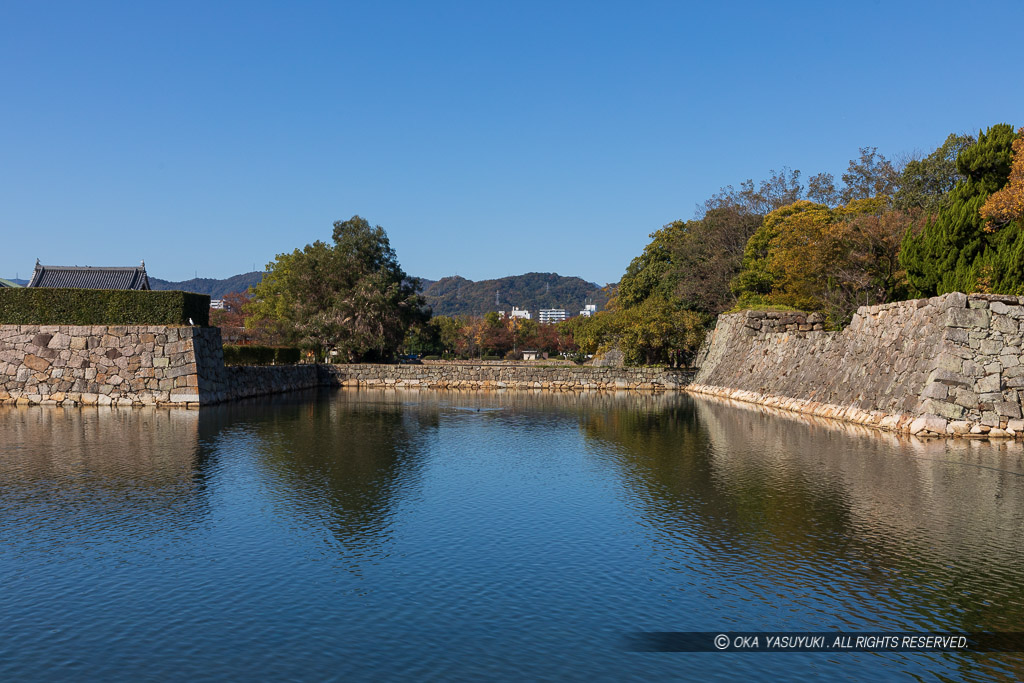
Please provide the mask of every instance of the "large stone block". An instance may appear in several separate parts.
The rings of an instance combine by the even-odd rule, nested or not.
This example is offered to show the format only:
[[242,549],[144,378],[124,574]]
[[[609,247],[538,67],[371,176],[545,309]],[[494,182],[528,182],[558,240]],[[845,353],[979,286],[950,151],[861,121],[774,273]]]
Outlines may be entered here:
[[925,412],[940,416],[949,419],[957,419],[962,417],[964,413],[964,407],[943,401],[930,399],[923,402],[922,407]]
[[51,364],[50,360],[31,354],[26,354],[24,358],[24,365],[32,370],[39,372],[47,370]]
[[1020,403],[1002,401],[994,403],[993,406],[995,412],[1001,416],[1011,418],[1019,418],[1022,416]]
[[912,421],[909,427],[909,432],[914,435],[929,432],[937,434],[946,434],[947,420],[940,416],[936,415],[924,415]]
[[996,392],[1001,390],[1000,374],[992,374],[994,375],[989,375],[977,381],[975,388],[977,393]]
[[929,376],[927,382],[930,383],[936,382],[947,385],[952,386],[972,387],[975,379],[966,377],[958,373],[953,372],[940,368],[936,368]]
[[991,316],[990,311],[982,309],[971,309],[951,308],[946,311],[945,325],[948,327],[965,328],[976,328],[987,329],[990,324],[990,320]]
[[1016,334],[1019,330],[1019,325],[1015,319],[998,315],[993,317],[991,324],[991,329],[1007,334]]

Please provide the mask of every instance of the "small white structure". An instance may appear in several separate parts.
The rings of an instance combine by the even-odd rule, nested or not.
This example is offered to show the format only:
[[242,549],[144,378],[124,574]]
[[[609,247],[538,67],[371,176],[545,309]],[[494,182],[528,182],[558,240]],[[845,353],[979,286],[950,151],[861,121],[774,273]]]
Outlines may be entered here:
[[517,319],[516,318],[529,320],[531,317],[529,310],[523,309],[519,309],[514,306],[509,317],[513,319]]
[[523,361],[533,361],[538,360],[539,352],[535,350],[523,350]]
[[221,310],[225,310],[225,302],[221,299],[212,299],[210,306],[211,309]]
[[540,309],[538,319],[541,324],[548,324],[562,322],[567,318],[565,309]]
[[580,316],[590,317],[595,314],[597,310],[595,304],[586,304],[584,309],[579,312]]

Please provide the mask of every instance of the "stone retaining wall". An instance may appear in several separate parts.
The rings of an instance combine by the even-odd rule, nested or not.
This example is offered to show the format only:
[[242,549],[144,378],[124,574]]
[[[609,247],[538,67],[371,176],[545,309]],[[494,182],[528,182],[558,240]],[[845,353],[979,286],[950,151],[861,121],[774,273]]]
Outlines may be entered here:
[[207,330],[189,327],[147,326],[54,326],[0,325],[0,402],[73,404],[128,405],[194,402],[198,384],[193,338]]
[[323,382],[316,366],[224,367],[219,328],[153,326],[27,326],[0,326],[0,403],[90,405],[181,405],[192,407],[234,399],[318,386]]
[[361,364],[324,366],[325,371],[331,375],[332,382],[345,386],[379,387],[383,386],[482,389],[545,389],[557,391],[600,390],[628,389],[633,390],[679,390],[691,380],[692,374],[685,371],[655,368],[623,368],[564,365],[544,365],[542,360],[535,363],[455,363],[412,365],[393,365]]
[[225,367],[219,328],[144,326],[0,326],[0,403],[90,405],[180,405],[193,408],[237,399],[322,386],[379,386],[577,390],[594,389],[678,389],[691,378],[687,373],[658,369],[595,368],[564,365],[489,363],[448,363],[424,365],[305,365],[258,367]]
[[700,369],[689,390],[892,430],[921,434],[1003,437],[1024,436],[1022,415],[1024,314],[1024,297],[954,294],[858,309],[850,325],[841,332],[824,331],[818,318],[802,314],[754,311],[720,316]]

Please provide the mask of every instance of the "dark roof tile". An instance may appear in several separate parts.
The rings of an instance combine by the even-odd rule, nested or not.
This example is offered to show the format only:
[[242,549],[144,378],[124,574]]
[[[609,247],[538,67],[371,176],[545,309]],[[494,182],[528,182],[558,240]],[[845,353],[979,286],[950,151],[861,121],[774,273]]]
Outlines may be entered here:
[[133,290],[149,290],[150,286],[144,264],[139,267],[110,267],[46,266],[37,263],[28,287],[75,288]]

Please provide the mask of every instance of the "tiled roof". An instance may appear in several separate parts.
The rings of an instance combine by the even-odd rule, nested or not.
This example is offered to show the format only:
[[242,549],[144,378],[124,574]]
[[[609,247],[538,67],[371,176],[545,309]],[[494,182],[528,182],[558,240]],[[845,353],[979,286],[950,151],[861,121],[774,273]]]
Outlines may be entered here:
[[7,287],[15,288],[20,287],[17,283],[1,278],[0,279],[0,288]]
[[144,264],[139,267],[90,267],[68,266],[45,266],[37,263],[28,287],[79,288],[94,289],[149,290],[150,287]]

